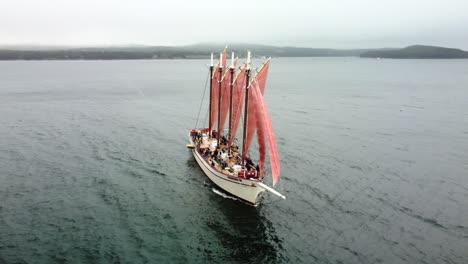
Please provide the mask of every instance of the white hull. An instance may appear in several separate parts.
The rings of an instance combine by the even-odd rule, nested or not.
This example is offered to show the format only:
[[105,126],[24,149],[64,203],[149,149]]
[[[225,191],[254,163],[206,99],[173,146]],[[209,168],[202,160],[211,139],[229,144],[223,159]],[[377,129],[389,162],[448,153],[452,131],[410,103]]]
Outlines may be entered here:
[[265,189],[256,185],[261,181],[250,180],[224,174],[218,171],[210,165],[208,163],[196,150],[197,149],[192,149],[192,152],[197,162],[208,178],[220,188],[229,193],[251,204],[256,205],[259,194],[265,191]]

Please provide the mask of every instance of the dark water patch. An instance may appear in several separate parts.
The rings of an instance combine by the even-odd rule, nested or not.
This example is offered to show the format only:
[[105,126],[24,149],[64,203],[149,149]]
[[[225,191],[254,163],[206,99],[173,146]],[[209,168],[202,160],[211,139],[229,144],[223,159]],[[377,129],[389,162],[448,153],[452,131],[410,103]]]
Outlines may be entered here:
[[375,99],[379,99],[382,97],[377,96],[367,95],[352,95],[349,97],[356,98],[364,98]]
[[379,135],[386,136],[393,136],[393,134],[384,132],[378,132],[375,134]]
[[393,241],[395,240],[388,239],[383,236],[382,235],[382,239],[387,242],[394,246],[398,245],[400,243],[397,241]]
[[359,253],[353,250],[348,247],[342,246],[340,246],[336,245],[339,247],[349,252],[355,256],[359,256]]
[[292,112],[302,114],[308,114],[308,112],[307,111],[299,110],[295,110]]
[[416,161],[415,160],[401,159],[400,160],[400,161],[407,164],[411,166],[411,165],[416,163]]
[[411,217],[417,219],[434,227],[440,228],[447,231],[447,227],[441,224],[436,220],[432,218],[427,218],[419,214],[418,214],[411,209],[403,206],[404,207],[399,207],[391,204],[382,198],[379,197],[378,200],[383,203],[390,206],[391,207],[396,210],[398,210]]
[[349,165],[350,168],[355,169],[361,171],[363,171],[363,168],[357,165]]
[[403,182],[407,182],[408,184],[409,180],[407,178],[402,175],[401,175],[397,172],[391,170],[387,170],[386,173],[387,174],[391,175],[397,178],[401,181]]
[[277,145],[281,146],[285,146],[287,141],[285,138],[280,138],[282,137],[276,139],[277,143]]
[[421,106],[411,105],[402,105],[402,107],[410,108],[419,109],[423,109],[425,108]]
[[338,130],[350,130],[353,128],[343,126],[336,124],[328,124],[330,125],[326,125],[325,127],[332,128]]
[[189,158],[186,162],[185,164],[187,167],[192,169],[193,168],[199,168],[198,164],[194,158]]
[[330,197],[330,196],[325,193],[324,193],[320,190],[316,188],[312,188],[311,186],[310,190],[321,199],[325,201],[330,205],[333,206],[334,199]]
[[418,253],[420,254],[418,255],[424,256],[426,255],[423,251],[418,248],[414,243],[408,243],[408,246],[412,248]]
[[140,250],[143,244],[143,240],[139,236],[136,229],[131,223],[131,213],[133,210],[128,206],[124,200],[121,200],[120,195],[116,195],[123,192],[114,185],[105,185],[105,188],[100,191],[100,194],[102,199],[108,207],[115,208],[111,210],[115,212],[116,219],[114,224],[118,226],[121,233],[124,237],[130,241],[135,255],[139,261],[146,262],[149,260],[142,254]]
[[408,146],[404,146],[406,147],[395,147],[395,149],[401,151],[408,152],[409,150]]
[[144,177],[142,174],[134,170],[129,170],[128,172],[130,176],[134,177],[135,178],[140,179]]
[[155,174],[161,176],[166,176],[168,175],[162,172],[157,169],[153,168],[145,168],[147,167],[143,168],[148,172],[152,174]]
[[[224,255],[219,255],[214,252],[206,252],[208,257],[216,262],[220,260],[231,262],[237,262],[278,263],[286,260],[285,257],[276,252],[281,248],[282,240],[275,235],[275,231],[273,227],[255,208],[228,200],[223,200],[219,205],[224,217],[228,220],[227,224],[214,219],[208,220],[207,225],[214,233],[224,247]],[[243,209],[242,213],[238,210],[233,209]]]

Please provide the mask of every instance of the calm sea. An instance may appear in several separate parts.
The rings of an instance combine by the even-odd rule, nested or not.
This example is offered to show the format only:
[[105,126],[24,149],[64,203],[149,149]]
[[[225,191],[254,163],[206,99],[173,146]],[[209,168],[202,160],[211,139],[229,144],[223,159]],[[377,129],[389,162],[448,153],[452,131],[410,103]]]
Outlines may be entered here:
[[[261,205],[253,208],[220,194],[201,171],[186,147],[188,128],[195,126],[207,75],[207,60],[94,61],[22,61],[0,62],[0,263],[381,263],[468,263],[468,60],[382,60],[351,58],[281,58],[272,60],[265,96],[277,138],[281,162],[282,179],[276,188],[287,196],[287,201],[266,194]],[[198,122],[206,120],[205,106]]]

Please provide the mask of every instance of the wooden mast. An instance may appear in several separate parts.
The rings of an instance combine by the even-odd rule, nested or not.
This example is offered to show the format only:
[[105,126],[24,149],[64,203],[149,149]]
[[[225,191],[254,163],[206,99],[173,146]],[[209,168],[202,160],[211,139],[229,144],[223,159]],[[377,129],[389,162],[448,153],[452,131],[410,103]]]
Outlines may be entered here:
[[248,91],[249,87],[250,67],[250,51],[248,51],[247,60],[246,80],[245,102],[244,111],[244,115],[243,134],[243,138],[242,145],[243,143],[242,154],[242,165],[244,165],[245,161],[245,157],[247,153],[245,153],[246,147],[247,128],[248,114],[248,98],[249,100]]
[[211,121],[212,103],[212,86],[213,70],[214,66],[213,61],[213,53],[211,53],[211,58],[210,73],[209,77],[210,81],[210,87],[209,104],[209,114],[208,112],[209,118],[209,125],[208,123],[209,129],[208,134],[211,139],[211,133],[212,129],[211,125],[212,119]]
[[220,53],[220,57],[219,70],[218,68],[219,74],[219,83],[218,102],[218,120],[217,139],[217,148],[221,147],[220,146],[220,142],[221,126],[220,122],[221,112],[221,95],[222,79],[222,75],[223,67],[222,63],[223,57],[223,53]]
[[[232,52],[230,72],[231,76],[230,81],[230,95],[229,114],[229,137],[231,136],[232,130],[232,111],[233,95],[234,77],[234,52]],[[229,149],[231,148],[229,145]]]

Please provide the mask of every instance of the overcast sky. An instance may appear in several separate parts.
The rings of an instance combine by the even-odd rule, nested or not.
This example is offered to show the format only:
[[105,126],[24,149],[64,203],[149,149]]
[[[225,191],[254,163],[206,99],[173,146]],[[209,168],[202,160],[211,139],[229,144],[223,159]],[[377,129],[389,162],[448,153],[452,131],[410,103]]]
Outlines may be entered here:
[[214,42],[228,44],[234,42],[312,47],[351,48],[401,47],[413,44],[422,44],[446,46],[468,50],[468,0],[343,0],[339,1],[291,0],[257,0],[213,1],[199,0],[189,1],[171,0],[167,1],[149,0],[136,0],[132,1],[110,0],[0,0],[0,44],[86,45],[111,45],[134,44],[159,45],[183,45],[201,42]]

